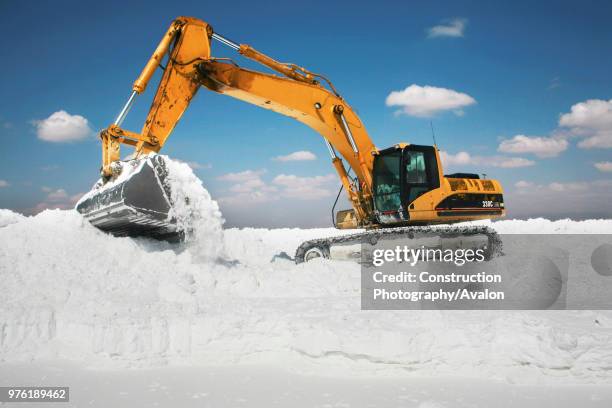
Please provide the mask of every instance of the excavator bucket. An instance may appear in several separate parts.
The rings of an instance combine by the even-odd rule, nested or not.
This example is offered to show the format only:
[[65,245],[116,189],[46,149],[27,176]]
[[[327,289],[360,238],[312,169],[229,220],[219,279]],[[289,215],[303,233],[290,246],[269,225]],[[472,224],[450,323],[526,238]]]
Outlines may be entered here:
[[142,236],[171,241],[179,241],[182,237],[181,232],[177,230],[176,222],[171,213],[172,205],[170,185],[167,179],[168,171],[162,156],[156,155],[136,160],[124,162],[121,173],[115,180],[94,188],[77,203],[76,210],[95,226],[100,229],[116,236]]

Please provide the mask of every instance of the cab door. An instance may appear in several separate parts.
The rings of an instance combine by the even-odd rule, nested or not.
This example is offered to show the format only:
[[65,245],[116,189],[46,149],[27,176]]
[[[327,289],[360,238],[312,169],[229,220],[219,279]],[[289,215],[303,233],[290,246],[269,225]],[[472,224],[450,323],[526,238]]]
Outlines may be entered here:
[[375,158],[373,169],[373,189],[375,214],[379,222],[383,224],[391,224],[400,222],[406,219],[407,215],[403,209],[402,200],[403,191],[402,184],[402,165],[403,161],[402,154],[402,149],[396,148],[391,148],[380,152]]
[[435,153],[435,147],[431,146],[411,145],[407,145],[403,150],[402,174],[403,178],[402,201],[405,207],[410,211],[416,211],[431,210],[431,208],[416,208],[413,201],[432,190],[440,187],[440,183],[438,171],[438,165]]

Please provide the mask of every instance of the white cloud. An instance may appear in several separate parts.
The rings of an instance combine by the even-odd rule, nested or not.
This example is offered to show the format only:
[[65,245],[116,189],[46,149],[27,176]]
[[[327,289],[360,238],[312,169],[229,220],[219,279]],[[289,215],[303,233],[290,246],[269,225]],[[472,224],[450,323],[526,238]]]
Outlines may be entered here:
[[516,188],[521,189],[532,187],[534,186],[534,183],[532,182],[521,180],[517,182],[516,181],[515,186]]
[[332,191],[327,188],[330,183],[337,180],[336,176],[332,174],[323,176],[305,177],[301,177],[294,175],[290,175],[280,174],[274,178],[272,182],[277,185],[282,187],[281,196],[306,200],[314,200],[332,195]]
[[602,162],[598,162],[593,165],[600,171],[603,172],[612,172],[612,161],[606,161]]
[[256,204],[267,203],[273,201],[278,200],[278,197],[266,192],[257,190],[247,192],[237,193],[221,196],[218,200],[221,204],[239,207],[251,206]]
[[592,186],[592,182],[553,182],[548,184],[547,188],[552,191],[559,192],[573,192],[586,191]]
[[309,161],[316,160],[316,155],[309,151],[297,151],[284,156],[277,156],[274,160],[283,162],[294,161]]
[[506,153],[531,153],[541,158],[555,157],[567,149],[569,145],[568,141],[560,138],[517,135],[508,140],[503,140],[499,145],[497,150]]
[[612,148],[612,99],[607,100],[592,99],[572,105],[569,113],[561,114],[559,121],[559,126],[568,129],[571,135],[583,138],[578,144],[578,146],[585,149],[598,148]]
[[261,178],[253,178],[255,179],[250,179],[240,183],[232,185],[228,190],[235,193],[250,193],[258,190],[261,191],[266,191],[271,192],[276,191],[276,189],[267,185]]
[[202,163],[191,161],[187,163],[191,168],[197,170],[212,169],[213,165],[210,163]]
[[277,188],[266,184],[261,177],[266,171],[264,168],[259,170],[247,170],[240,172],[228,173],[219,177],[218,180],[227,181],[233,184],[226,189],[231,194],[218,198],[221,203],[233,205],[247,205],[272,201],[278,199],[276,192]]
[[525,158],[517,157],[511,157],[493,156],[490,158],[483,158],[483,165],[488,165],[492,167],[509,168],[514,168],[527,167],[535,165],[535,161],[530,160]]
[[612,99],[608,101],[594,99],[574,104],[571,108],[571,112],[561,115],[559,122],[560,126],[575,128],[576,127],[595,127],[599,128],[608,127],[612,127]]
[[72,195],[68,194],[66,190],[61,188],[55,189],[48,187],[42,187],[41,190],[47,194],[43,201],[39,203],[32,209],[30,211],[34,213],[37,213],[46,209],[69,209],[74,208],[75,204],[84,193],[80,193]]
[[50,142],[71,142],[85,139],[93,133],[90,127],[87,119],[79,115],[72,115],[63,110],[51,114],[47,119],[33,121],[39,139]]
[[573,105],[568,113],[560,114],[558,126],[549,137],[517,135],[510,139],[501,141],[498,147],[498,151],[506,153],[529,153],[541,158],[555,157],[569,148],[571,138],[579,138],[578,147],[585,149],[612,148],[612,100],[591,99]]
[[248,170],[240,172],[225,174],[217,179],[234,183],[226,189],[228,194],[219,199],[220,203],[236,206],[241,206],[276,201],[282,198],[302,200],[314,200],[332,195],[331,183],[338,180],[333,174],[323,176],[303,177],[294,175],[280,174],[273,178],[271,182],[264,181],[261,176],[265,173],[265,170]]
[[439,112],[453,110],[459,117],[465,113],[460,109],[475,104],[476,100],[468,94],[462,93],[451,89],[429,86],[421,86],[413,84],[400,91],[393,91],[386,97],[386,106],[397,106],[401,107],[400,113],[418,117],[429,117]]
[[444,21],[443,23],[432,27],[427,30],[429,38],[448,37],[463,37],[464,33],[467,23],[467,19],[461,18],[456,18]]
[[0,188],[2,188],[9,187],[10,185],[7,181],[0,179]]
[[595,135],[586,138],[578,143],[579,147],[584,149],[601,148],[612,148],[612,131],[608,132],[599,132]]
[[444,151],[440,151],[440,156],[442,163],[444,167],[458,165],[467,165],[472,163],[472,158],[470,154],[464,151],[459,152],[453,155]]
[[538,184],[530,182],[519,182],[515,184],[516,190],[511,194],[506,194],[506,208],[510,217],[518,217],[525,218],[530,217],[563,218],[570,217],[576,219],[599,218],[608,218],[612,216],[612,209],[608,206],[602,206],[601,203],[612,201],[612,180],[594,180],[592,181],[556,181],[545,184]]
[[534,192],[544,193],[581,192],[595,190],[608,187],[612,187],[612,180],[575,181],[565,182],[551,182],[547,184],[536,184],[532,182],[522,180],[514,184],[517,189],[529,189]]
[[468,152],[462,151],[455,154],[451,154],[441,150],[440,154],[441,160],[444,168],[470,165],[487,167],[508,168],[513,168],[526,167],[535,165],[534,161],[519,157],[491,156],[471,156]]
[[42,190],[48,192],[46,199],[47,201],[54,202],[60,202],[66,200],[68,197],[68,193],[63,189],[52,190],[50,191],[46,189]]
[[233,182],[242,182],[254,179],[258,179],[258,178],[267,171],[264,169],[258,170],[247,170],[240,172],[228,173],[218,177],[219,180]]

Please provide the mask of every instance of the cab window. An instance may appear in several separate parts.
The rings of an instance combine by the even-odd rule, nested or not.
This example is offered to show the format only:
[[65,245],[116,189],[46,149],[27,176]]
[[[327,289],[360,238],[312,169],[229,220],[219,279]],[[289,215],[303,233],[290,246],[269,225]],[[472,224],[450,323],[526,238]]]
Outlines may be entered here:
[[424,153],[416,151],[406,151],[406,182],[410,184],[427,184],[427,176]]
[[419,197],[433,188],[437,188],[437,169],[435,153],[432,147],[424,146],[411,146],[406,149],[404,154],[405,160],[404,164],[405,172],[405,191],[407,204],[411,203]]
[[401,151],[399,150],[396,152],[390,153],[383,156],[378,156],[375,161],[374,166],[375,206],[378,211],[396,211],[400,209],[401,205],[400,185]]

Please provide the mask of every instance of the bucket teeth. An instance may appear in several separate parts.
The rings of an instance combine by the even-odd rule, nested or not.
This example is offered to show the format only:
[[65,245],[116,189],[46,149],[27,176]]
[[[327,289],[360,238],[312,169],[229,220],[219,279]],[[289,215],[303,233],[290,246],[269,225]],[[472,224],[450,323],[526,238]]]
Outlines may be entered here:
[[170,186],[167,179],[168,171],[165,163],[162,157],[157,155],[141,159],[135,163],[135,170],[125,180],[108,187],[103,186],[78,203],[75,209],[97,228],[117,236],[143,236],[172,241],[181,240],[181,233],[177,230],[176,222],[171,215],[172,204]]

